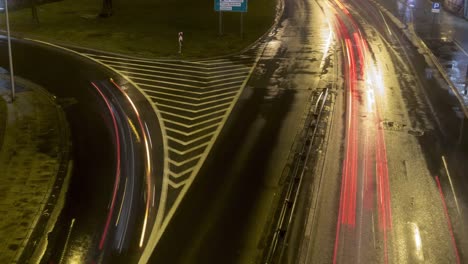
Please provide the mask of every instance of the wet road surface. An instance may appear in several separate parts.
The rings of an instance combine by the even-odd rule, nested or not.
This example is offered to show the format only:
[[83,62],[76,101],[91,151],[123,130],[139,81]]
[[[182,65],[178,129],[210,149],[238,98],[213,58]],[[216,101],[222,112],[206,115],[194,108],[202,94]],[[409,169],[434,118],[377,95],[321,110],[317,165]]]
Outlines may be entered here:
[[449,182],[449,170],[444,167],[443,156],[445,151],[441,146],[447,142],[442,131],[451,129],[441,125],[428,102],[425,89],[429,87],[435,89],[435,83],[423,77],[425,61],[381,12],[366,1],[356,1],[351,2],[331,1],[319,1],[335,26],[336,38],[340,51],[342,74],[344,78],[343,93],[339,90],[334,109],[336,118],[329,132],[331,140],[326,142],[328,150],[323,158],[323,172],[316,174],[311,187],[320,183],[320,190],[312,194],[318,202],[311,205],[304,202],[304,207],[311,206],[309,217],[303,224],[299,219],[296,224],[304,227],[295,229],[306,232],[300,239],[302,244],[299,250],[290,249],[288,263],[462,263],[466,248],[464,240],[467,231],[460,225],[453,226],[463,218],[457,209],[456,196],[440,182]]
[[[190,186],[168,224],[151,258],[150,263],[242,263],[261,262],[270,242],[275,214],[288,178],[288,174],[311,103],[313,91],[334,86],[330,115],[326,117],[328,137],[324,137],[314,152],[316,158],[305,180],[292,226],[287,231],[288,242],[278,263],[462,263],[466,256],[465,230],[463,226],[465,199],[456,199],[463,189],[458,179],[464,170],[451,169],[452,160],[464,161],[458,155],[447,157],[445,120],[438,120],[428,103],[426,90],[438,85],[433,81],[424,79],[425,62],[382,13],[364,0],[350,2],[309,0],[285,1],[285,9],[277,29],[266,39],[256,67],[209,153],[199,165],[197,176],[172,183],[178,186]],[[65,256],[67,264],[75,261],[121,263],[136,262],[148,237],[157,216],[158,199],[151,199],[163,190],[151,188],[162,175],[150,179],[151,168],[164,166],[162,138],[143,140],[150,136],[131,103],[119,89],[127,84],[125,80],[109,81],[110,73],[94,72],[92,67],[61,69],[62,77],[37,82],[64,97],[83,96],[80,101],[92,100],[101,104],[101,110],[91,109],[83,105],[69,111],[76,143],[77,171],[70,194],[71,200],[56,232],[56,244],[47,253],[53,261]],[[154,95],[154,104],[177,110],[178,120],[165,117],[165,122],[192,126],[179,121],[186,116],[166,90],[188,86],[177,93],[178,97],[190,97],[193,80],[186,80],[179,84],[172,83],[174,73],[143,71],[133,64],[111,61],[116,66],[139,79]],[[34,56],[18,57],[18,72],[31,79],[39,79],[45,73],[24,62]],[[61,88],[68,79],[73,89],[90,89],[84,96]],[[145,120],[157,120],[151,106],[144,106]],[[147,98],[130,92],[140,107]],[[149,144],[156,144],[151,157],[145,156]],[[50,59],[53,55],[42,52],[37,61]],[[200,103],[189,98],[188,104],[200,107]],[[155,121],[150,130],[162,130]],[[135,170],[141,177],[130,177]],[[120,178],[121,171],[130,178]],[[234,73],[235,82],[242,79]],[[453,188],[450,176],[455,177]],[[3,53],[2,64],[7,64]]]
[[319,9],[311,9],[309,1],[288,1],[278,29],[266,42],[266,46],[253,73],[211,153],[184,199],[154,253],[150,263],[256,263],[262,260],[263,252],[269,245],[269,236],[273,222],[273,218],[286,178],[290,159],[294,154],[296,136],[303,126],[310,102],[312,91],[327,84],[319,82],[320,68],[329,47],[331,29]]
[[[152,109],[143,96],[129,87],[125,93],[119,90],[118,85],[125,82],[120,77],[91,61],[45,45],[31,43],[27,41],[16,40],[13,45],[15,74],[39,83],[55,95],[65,110],[72,132],[74,169],[67,197],[61,197],[65,203],[64,209],[49,237],[47,248],[42,262],[80,263],[128,261],[136,261],[141,253],[140,244],[146,245],[148,234],[143,233],[145,220],[150,230],[157,212],[150,209],[158,205],[157,195],[151,202],[152,194],[159,189],[147,190],[147,171],[157,177],[149,181],[160,187],[156,179],[161,179],[162,167],[162,140],[159,125]],[[0,58],[3,67],[9,64],[5,51]],[[145,143],[151,144],[151,151],[143,151]],[[135,113],[132,104],[138,105],[141,114]],[[146,137],[148,130],[154,131],[151,139]],[[144,124],[138,122],[142,119],[151,121]],[[148,160],[143,153],[150,154]],[[153,167],[148,167],[147,159]],[[129,97],[134,101],[130,104]]]

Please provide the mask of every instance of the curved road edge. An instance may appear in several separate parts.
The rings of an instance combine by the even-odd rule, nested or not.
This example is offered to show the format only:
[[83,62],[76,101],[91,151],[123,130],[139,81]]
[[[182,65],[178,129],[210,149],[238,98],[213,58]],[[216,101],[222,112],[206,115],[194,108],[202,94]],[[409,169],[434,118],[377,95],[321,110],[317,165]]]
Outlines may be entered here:
[[[67,192],[69,192],[69,185],[74,163],[70,159],[70,154],[71,148],[66,151],[62,151],[64,156],[60,165],[59,174],[53,187],[53,191],[47,201],[51,208],[47,210],[41,210],[42,214],[37,217],[36,226],[41,226],[44,228],[35,228],[29,237],[25,250],[18,254],[16,261],[21,263],[32,261],[40,261],[47,249],[48,243],[48,234],[51,233],[65,206]],[[54,50],[67,53],[72,56],[88,59],[110,72],[107,74],[109,78],[117,78],[125,83],[129,83],[126,88],[130,88],[138,93],[139,103],[145,103],[154,111],[144,112],[146,116],[152,115],[150,119],[154,124],[149,127],[157,128],[157,138],[153,137],[154,144],[162,145],[167,143],[161,138],[165,130],[161,129],[164,125],[161,120],[159,113],[149,102],[149,98],[138,89],[137,85],[133,84],[127,77],[120,74],[113,69],[91,58],[74,51],[50,43],[24,38],[15,41],[26,43],[26,45],[39,46],[48,46]],[[71,133],[67,128],[60,134],[65,137]],[[160,166],[157,168],[159,172],[154,174],[161,175],[167,163],[164,167]],[[60,118],[66,122],[66,118],[63,112]],[[69,145],[68,142],[62,142],[62,145]],[[145,98],[141,100],[140,95]],[[163,147],[164,151],[168,148]],[[57,89],[55,86],[52,90]]]
[[34,261],[34,256],[37,250],[46,242],[44,239],[50,229],[55,223],[59,214],[63,207],[63,194],[65,194],[68,188],[68,183],[70,180],[73,163],[71,156],[72,148],[70,132],[70,128],[63,109],[57,101],[56,97],[41,87],[36,85],[29,85],[28,88],[32,89],[46,97],[55,107],[58,121],[57,126],[59,130],[58,134],[60,138],[59,154],[60,154],[57,172],[54,180],[48,191],[47,198],[41,203],[39,212],[36,216],[25,240],[25,245],[16,252],[15,263],[25,263],[27,259]]

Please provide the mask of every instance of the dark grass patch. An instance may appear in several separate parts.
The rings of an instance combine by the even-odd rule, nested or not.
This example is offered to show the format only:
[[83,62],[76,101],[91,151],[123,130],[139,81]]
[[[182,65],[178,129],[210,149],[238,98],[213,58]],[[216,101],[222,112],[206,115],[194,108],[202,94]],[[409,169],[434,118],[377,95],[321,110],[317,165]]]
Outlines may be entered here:
[[107,18],[98,18],[101,5],[101,1],[91,0],[66,0],[42,5],[38,8],[40,23],[39,27],[32,21],[30,8],[11,12],[11,24],[14,31],[21,34],[47,40],[139,56],[157,57],[161,56],[170,57],[178,57],[178,49],[177,32],[184,31],[184,38],[183,57],[206,57],[226,54],[238,51],[247,46],[263,34],[271,25],[274,19],[276,4],[276,0],[249,0],[248,12],[244,16],[244,38],[240,38],[240,13],[223,13],[224,33],[222,37],[218,37],[218,14],[214,10],[214,0],[202,0],[198,1],[188,0],[114,0],[114,15]]

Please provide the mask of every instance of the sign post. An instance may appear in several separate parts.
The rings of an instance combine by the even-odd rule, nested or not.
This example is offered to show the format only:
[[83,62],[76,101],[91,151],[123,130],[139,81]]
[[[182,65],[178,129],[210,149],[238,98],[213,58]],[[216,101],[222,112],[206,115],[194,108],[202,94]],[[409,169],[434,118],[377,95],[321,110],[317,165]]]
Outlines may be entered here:
[[441,6],[440,2],[433,2],[432,5],[432,11],[433,15],[432,22],[431,31],[433,35],[434,30],[434,26],[436,14],[439,14],[440,12]]
[[219,12],[219,33],[220,37],[223,33],[222,14],[222,12],[240,12],[241,14],[241,27],[240,31],[241,33],[241,37],[243,37],[243,13],[247,12],[248,0],[215,0],[214,3],[215,4],[214,8],[216,12]]
[[240,35],[242,40],[243,38],[243,12],[239,15],[241,15],[240,22],[241,23],[240,26]]
[[10,76],[11,96],[11,100],[14,101],[15,99],[15,84],[13,67],[13,63],[11,45],[10,29],[9,24],[9,18],[8,5],[7,0],[4,1],[5,7],[6,24],[7,30],[7,38],[8,48],[9,66]]
[[223,25],[222,22],[222,12],[221,10],[217,12],[219,12],[219,36],[222,36],[223,35],[223,31],[222,26]]

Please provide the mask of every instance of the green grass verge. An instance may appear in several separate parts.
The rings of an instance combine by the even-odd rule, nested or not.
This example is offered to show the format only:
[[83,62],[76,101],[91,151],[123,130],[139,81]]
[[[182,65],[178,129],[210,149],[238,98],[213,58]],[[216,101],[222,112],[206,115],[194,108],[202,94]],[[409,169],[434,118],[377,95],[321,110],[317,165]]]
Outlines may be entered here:
[[263,34],[272,24],[275,14],[276,0],[249,0],[248,12],[244,16],[244,38],[240,39],[240,13],[223,13],[224,28],[225,36],[218,37],[218,15],[214,10],[214,0],[114,0],[114,15],[109,18],[97,18],[101,5],[102,0],[65,0],[39,6],[39,25],[33,24],[31,16],[31,10],[27,8],[10,13],[10,24],[13,31],[22,35],[41,39],[108,51],[146,57],[178,57],[178,51],[177,32],[184,31],[183,57],[207,57],[227,54],[238,51],[247,46]]

